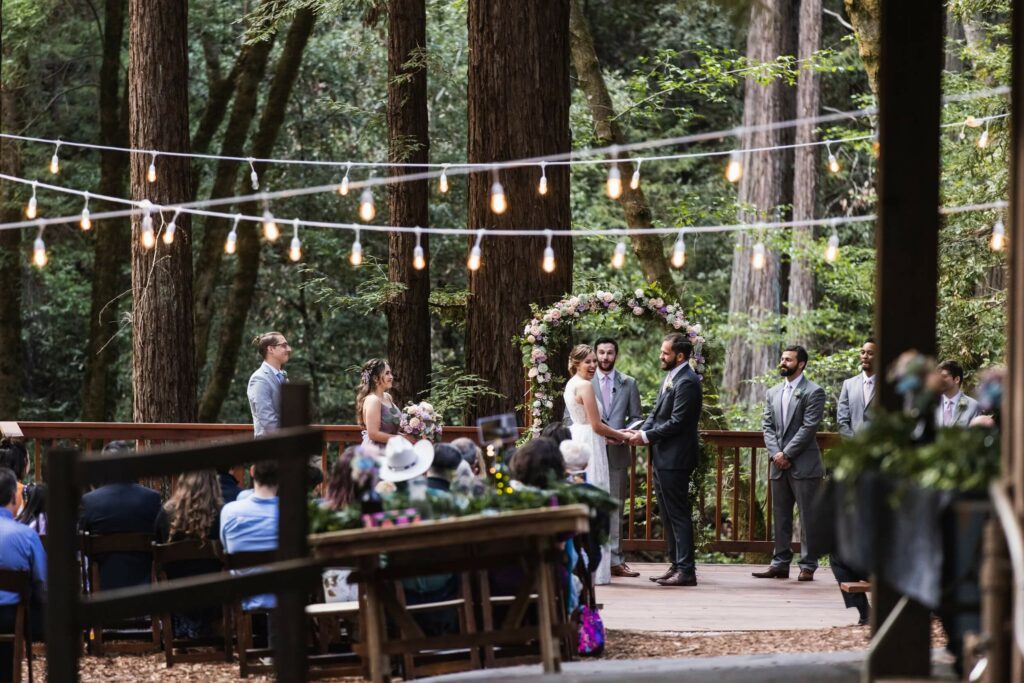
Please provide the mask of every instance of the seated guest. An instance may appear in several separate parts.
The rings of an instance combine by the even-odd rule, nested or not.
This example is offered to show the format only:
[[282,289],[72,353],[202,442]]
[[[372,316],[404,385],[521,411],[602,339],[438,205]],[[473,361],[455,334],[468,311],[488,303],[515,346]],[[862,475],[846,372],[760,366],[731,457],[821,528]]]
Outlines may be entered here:
[[456,469],[462,461],[462,457],[458,450],[449,444],[441,443],[434,446],[434,457],[427,474],[427,488],[436,491],[450,492],[451,479]]
[[510,472],[512,479],[524,485],[539,488],[546,488],[556,482],[564,480],[566,468],[564,460],[558,445],[553,439],[546,437],[536,437],[516,450],[511,459]]
[[[46,556],[38,534],[14,520],[17,480],[13,471],[3,466],[0,470],[0,569],[11,570],[26,570],[30,572],[33,586],[30,601],[30,620],[33,640],[42,641],[44,632],[44,608],[46,589]],[[16,608],[20,598],[16,593],[0,591],[0,633],[14,633]],[[3,641],[0,645],[0,680],[9,681],[13,671],[13,643]]]
[[29,461],[27,451],[23,442],[5,438],[0,443],[0,467],[6,467],[12,470],[17,480],[16,505],[19,512],[24,504],[23,489]]
[[463,459],[471,468],[474,475],[479,476],[483,476],[486,472],[486,468],[483,457],[483,451],[472,439],[465,437],[461,437],[452,441],[451,445],[459,451]]
[[[321,502],[322,506],[332,510],[343,510],[351,506],[358,506],[366,482],[355,474],[354,469],[357,460],[365,453],[368,458],[370,449],[366,447],[350,446],[342,453],[334,464],[327,480],[326,493]],[[322,579],[325,603],[358,601],[358,586],[347,582],[352,570],[348,567],[328,567],[322,573]]]
[[552,422],[545,426],[541,432],[541,436],[547,437],[553,439],[556,443],[560,444],[564,441],[571,441],[572,437],[571,430],[562,423]]
[[[172,496],[160,511],[156,520],[154,532],[158,543],[177,542],[187,540],[198,540],[204,542],[217,539],[219,535],[219,517],[223,505],[221,497],[221,483],[213,470],[186,472],[179,476]],[[182,614],[171,614],[175,636],[194,639],[210,635],[213,626],[220,617],[220,608],[205,608]],[[173,579],[219,572],[222,563],[217,559],[176,562],[164,566],[168,579]]]
[[237,498],[240,492],[243,490],[238,481],[231,472],[223,470],[218,470],[217,474],[221,492],[221,496],[223,503],[234,502]]
[[[83,496],[81,501],[80,526],[81,531],[95,535],[107,535],[125,533],[152,533],[156,519],[162,507],[160,493],[137,484],[119,482],[101,486]],[[108,590],[150,583],[152,566],[151,554],[146,553],[112,553],[96,558],[100,565],[100,590]],[[103,447],[102,454],[107,455],[124,453],[133,450],[125,441],[114,441]]]
[[47,488],[45,484],[31,484],[25,486],[23,491],[25,502],[16,520],[25,524],[41,535],[46,534],[46,494]]

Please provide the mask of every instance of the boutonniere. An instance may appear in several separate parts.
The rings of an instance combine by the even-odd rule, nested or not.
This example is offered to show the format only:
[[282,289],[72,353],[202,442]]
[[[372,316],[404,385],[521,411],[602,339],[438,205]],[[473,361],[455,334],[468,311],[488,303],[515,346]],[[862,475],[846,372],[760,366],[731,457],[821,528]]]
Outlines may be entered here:
[[799,400],[802,398],[804,391],[802,388],[797,388],[793,393],[793,398],[797,400]]
[[968,404],[967,405],[967,400],[966,396],[961,396],[957,404],[957,408],[961,410],[966,408]]
[[666,380],[666,381],[664,386],[665,390],[671,390],[673,387],[673,381],[670,379]]

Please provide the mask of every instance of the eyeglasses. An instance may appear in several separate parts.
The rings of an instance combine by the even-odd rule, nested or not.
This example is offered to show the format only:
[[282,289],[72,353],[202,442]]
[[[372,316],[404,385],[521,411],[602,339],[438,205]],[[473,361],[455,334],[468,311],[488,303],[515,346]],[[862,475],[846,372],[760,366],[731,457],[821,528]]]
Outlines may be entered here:
[[291,348],[289,344],[286,342],[278,344],[272,344],[269,346],[274,347],[282,347]]

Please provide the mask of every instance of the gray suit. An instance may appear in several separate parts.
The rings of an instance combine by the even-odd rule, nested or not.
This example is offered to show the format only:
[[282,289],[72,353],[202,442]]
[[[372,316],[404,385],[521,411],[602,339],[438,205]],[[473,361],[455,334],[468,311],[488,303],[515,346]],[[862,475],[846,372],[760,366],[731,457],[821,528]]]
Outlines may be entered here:
[[868,406],[864,401],[864,376],[863,372],[844,381],[842,387],[837,408],[837,415],[838,429],[840,434],[847,437],[853,436],[864,425],[870,422],[870,414],[868,410],[874,403],[874,397],[877,390],[877,377]]
[[[605,405],[601,382],[601,373],[597,371],[591,381],[596,395],[601,418],[609,426],[615,429],[622,429],[634,421],[645,416],[641,413],[640,396],[635,379],[618,371],[612,370],[612,393],[610,406]],[[625,501],[629,495],[628,484],[631,448],[628,444],[616,445],[608,444],[607,451],[611,495],[621,501]],[[612,523],[610,534],[611,565],[616,566],[623,563],[620,540],[621,536],[621,508],[616,518],[619,523]],[[571,424],[571,418],[566,410],[566,424]]]
[[814,506],[825,472],[821,453],[815,438],[823,416],[825,391],[802,375],[798,380],[791,394],[785,422],[783,422],[782,400],[785,386],[784,382],[768,390],[763,418],[764,440],[770,458],[780,451],[792,465],[788,470],[781,470],[772,462],[770,469],[770,481],[773,503],[775,550],[772,566],[788,568],[792,560],[791,544],[794,502],[798,507],[802,523],[801,539],[803,555],[799,563],[801,568],[813,571],[817,568],[818,554],[814,550],[820,548]]
[[[968,427],[971,420],[981,414],[981,412],[978,401],[963,393],[954,406],[952,413],[953,421],[950,426],[964,427]],[[940,427],[945,426],[943,422],[943,406],[945,398],[943,395],[940,399],[935,411],[935,426]]]
[[253,419],[254,436],[258,437],[278,429],[280,424],[281,381],[277,377],[274,369],[265,361],[251,376],[248,384],[247,393]]

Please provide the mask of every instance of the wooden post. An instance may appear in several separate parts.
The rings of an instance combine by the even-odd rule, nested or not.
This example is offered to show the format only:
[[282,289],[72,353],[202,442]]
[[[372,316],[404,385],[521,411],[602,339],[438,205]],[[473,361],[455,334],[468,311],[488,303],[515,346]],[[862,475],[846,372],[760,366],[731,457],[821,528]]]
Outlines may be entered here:
[[[878,200],[875,332],[880,354],[879,365],[883,382],[879,388],[882,405],[891,411],[901,408],[893,386],[883,380],[887,369],[900,354],[912,348],[929,355],[935,355],[938,263],[941,89],[944,30],[943,4],[932,0],[881,1],[881,40],[878,102],[880,146]],[[868,668],[875,676],[926,676],[930,673],[929,613],[916,602],[902,611],[900,619],[888,630],[889,636],[871,654]],[[872,580],[872,633],[877,633],[901,597],[881,580]]]
[[81,635],[79,615],[79,587],[77,551],[77,512],[79,504],[79,491],[74,480],[79,457],[78,451],[73,449],[52,449],[47,452],[46,462],[48,466],[47,479],[48,486],[47,507],[47,578],[48,598],[46,608],[46,640],[48,652],[61,655],[47,658],[47,679],[55,683],[72,683],[78,680],[78,661],[81,644]]

